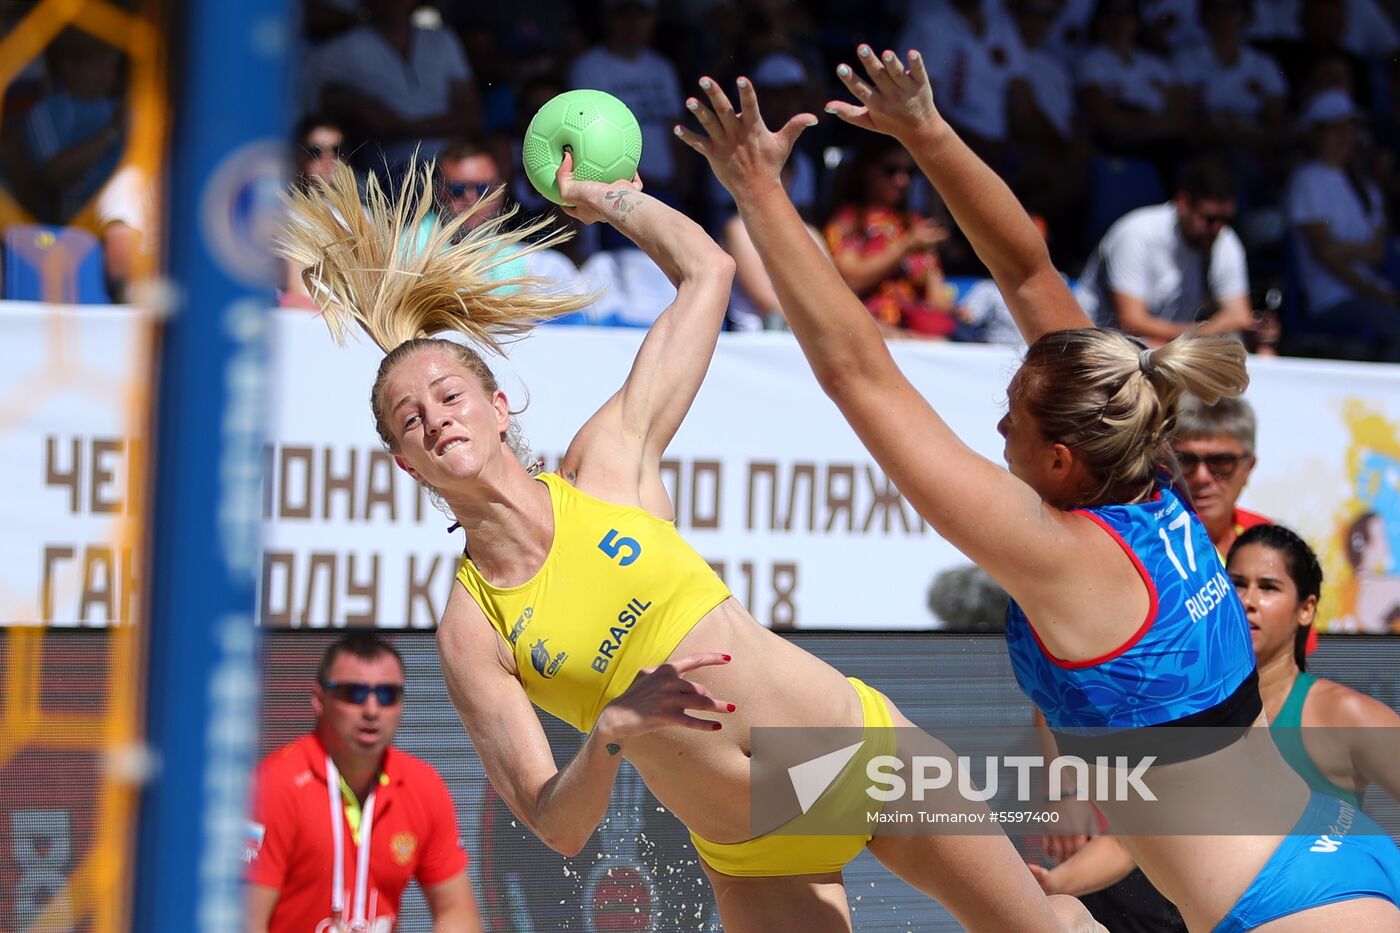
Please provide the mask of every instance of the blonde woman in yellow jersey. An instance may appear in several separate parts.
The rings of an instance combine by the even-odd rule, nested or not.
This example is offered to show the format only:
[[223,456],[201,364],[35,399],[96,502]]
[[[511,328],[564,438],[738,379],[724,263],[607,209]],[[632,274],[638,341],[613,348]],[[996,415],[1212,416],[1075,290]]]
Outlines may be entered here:
[[[525,246],[538,227],[507,234],[500,217],[468,230],[455,220],[434,231],[422,248],[403,245],[429,211],[426,179],[418,178],[394,205],[374,186],[362,211],[348,169],[314,192],[295,196],[282,252],[308,270],[308,284],[336,334],[359,322],[386,352],[371,394],[377,429],[399,464],[451,507],[470,545],[437,635],[448,689],[493,785],[517,816],[548,845],[567,856],[578,852],[604,816],[622,759],[632,762],[653,794],[691,829],[728,931],[844,931],[852,928],[840,870],[868,844],[859,836],[758,836],[749,831],[749,730],[756,726],[865,726],[871,740],[847,769],[862,786],[865,761],[892,741],[888,725],[911,725],[883,696],[760,626],[676,531],[659,461],[702,383],[725,313],[734,263],[697,225],[628,182],[609,185],[574,180],[567,157],[557,179],[571,214],[584,222],[607,221],[636,242],[675,282],[678,297],[650,329],[623,385],[575,435],[556,474],[531,475],[514,449],[511,407],[482,359],[465,345],[426,336],[455,329],[488,346],[553,314],[572,312],[589,299],[547,294],[515,280],[504,289],[484,276],[501,256],[555,243],[555,236]],[[1046,899],[1005,835],[877,838],[867,845],[893,871],[943,902],[969,929],[998,932],[1096,928],[1075,899]],[[559,769],[532,703],[589,734],[578,753]]]

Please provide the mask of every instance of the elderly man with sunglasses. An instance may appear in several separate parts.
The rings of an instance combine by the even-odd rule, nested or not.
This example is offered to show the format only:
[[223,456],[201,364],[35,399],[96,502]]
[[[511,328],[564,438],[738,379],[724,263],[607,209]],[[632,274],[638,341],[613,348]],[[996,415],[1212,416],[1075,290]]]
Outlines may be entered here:
[[317,719],[313,732],[270,754],[259,766],[247,845],[248,933],[389,933],[395,928],[400,898],[410,878],[417,878],[434,918],[436,933],[479,933],[483,928],[468,878],[452,800],[440,776],[429,764],[391,746],[403,712],[404,666],[397,649],[374,634],[356,633],[339,638],[324,654],[310,698]]
[[1237,504],[1256,462],[1255,454],[1256,416],[1251,406],[1243,399],[1223,399],[1213,405],[1207,405],[1188,395],[1182,401],[1170,443],[1181,469],[1183,479],[1196,511],[1220,554],[1225,556],[1238,536],[1252,526],[1273,523],[1270,519],[1241,508]]

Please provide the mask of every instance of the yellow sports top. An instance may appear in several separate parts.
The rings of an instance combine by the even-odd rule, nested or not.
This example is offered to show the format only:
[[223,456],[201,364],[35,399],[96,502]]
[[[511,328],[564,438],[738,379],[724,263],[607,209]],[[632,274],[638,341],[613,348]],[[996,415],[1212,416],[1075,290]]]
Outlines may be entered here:
[[469,558],[463,558],[456,576],[512,648],[525,692],[536,705],[580,730],[590,731],[604,707],[630,687],[638,671],[664,662],[696,622],[731,595],[708,563],[683,540],[672,523],[653,516],[641,508],[605,502],[580,491],[556,474],[546,473],[538,477],[549,489],[554,517],[554,538],[549,552],[533,579],[514,587],[494,587],[483,578]]

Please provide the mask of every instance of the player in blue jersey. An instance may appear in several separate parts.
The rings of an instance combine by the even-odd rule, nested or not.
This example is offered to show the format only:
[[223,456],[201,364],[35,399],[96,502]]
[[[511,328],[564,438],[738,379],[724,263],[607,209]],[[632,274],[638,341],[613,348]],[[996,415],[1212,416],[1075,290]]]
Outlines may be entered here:
[[[740,113],[710,78],[700,82],[709,103],[686,101],[705,133],[676,128],[678,135],[705,157],[734,198],[815,375],[881,465],[925,519],[1008,590],[1014,602],[1007,633],[1016,675],[1057,731],[1135,726],[1138,739],[1165,725],[1214,725],[1235,738],[1232,743],[1183,751],[1154,773],[1157,815],[1184,822],[1208,806],[1229,817],[1198,835],[1174,834],[1168,826],[1123,840],[1152,882],[1177,904],[1193,933],[1215,930],[1400,930],[1399,892],[1354,882],[1375,847],[1346,845],[1357,814],[1331,798],[1315,797],[1279,756],[1266,731],[1248,728],[1264,721],[1248,625],[1205,528],[1158,469],[1181,395],[1187,391],[1207,402],[1240,394],[1247,384],[1242,346],[1201,332],[1149,350],[1114,332],[1093,330],[1050,262],[1043,240],[1006,186],[972,153],[936,111],[923,61],[859,47],[868,82],[845,64],[837,72],[860,103],[832,102],[827,109],[853,125],[895,136],[909,149],[996,280],[1030,347],[1009,388],[1009,412],[1001,422],[1008,472],[966,447],[900,372],[872,319],[809,239],[778,177],[806,114],[775,135],[764,128],[752,86],[740,78]],[[1325,836],[1335,855],[1319,884],[1291,888],[1277,865]],[[1116,826],[1143,815],[1104,799],[1103,810]],[[1256,827],[1272,814],[1274,832],[1227,836],[1230,825]],[[1223,760],[1252,767],[1249,773],[1209,769]]]

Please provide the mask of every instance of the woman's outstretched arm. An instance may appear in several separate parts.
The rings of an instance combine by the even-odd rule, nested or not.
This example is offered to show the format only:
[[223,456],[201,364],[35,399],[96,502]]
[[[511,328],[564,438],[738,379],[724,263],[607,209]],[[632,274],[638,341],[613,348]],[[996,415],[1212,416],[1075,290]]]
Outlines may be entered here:
[[818,379],[867,448],[915,508],[945,538],[988,572],[1024,604],[1039,605],[1036,595],[1059,585],[1072,561],[1083,557],[1081,536],[1030,487],[965,445],[898,369],[869,311],[847,288],[832,263],[812,241],[780,182],[779,173],[796,137],[816,118],[803,113],[774,134],[764,127],[752,85],[740,78],[740,114],[712,81],[701,80],[711,107],[692,99],[688,104],[706,132],[680,131],[681,137],[706,157],[722,183],[734,195],[753,243],[764,261],[790,325]]
[[567,857],[578,853],[607,812],[619,768],[630,739],[663,728],[687,728],[710,732],[721,727],[718,722],[688,715],[690,710],[721,714],[732,711],[732,705],[715,699],[702,687],[683,676],[698,667],[727,663],[727,655],[696,655],[640,672],[628,690],[607,706],[577,753],[563,768],[556,767],[547,738],[524,688],[508,667],[513,664],[510,649],[463,587],[455,585],[436,636],[447,691],[465,726],[490,781],[510,809],[543,842]]
[[576,206],[565,209],[583,222],[605,221],[627,236],[666,274],[677,290],[677,296],[652,325],[620,390],[581,428],[565,458],[565,467],[577,472],[579,484],[595,494],[614,501],[636,502],[661,517],[670,518],[671,505],[659,478],[659,461],[691,406],[708,369],[722,327],[734,273],[734,261],[698,224],[664,203],[643,193],[639,183],[620,182],[609,185],[573,180],[571,157],[566,156],[558,177],[561,194]]
[[870,78],[867,82],[845,63],[838,68],[838,76],[860,103],[832,101],[826,110],[856,126],[896,137],[909,151],[949,208],[952,216],[994,278],[1028,344],[1050,331],[1092,326],[1051,262],[1043,237],[1006,184],[957,136],[935,107],[923,60],[918,51],[910,51],[907,70],[898,55],[888,50],[878,57],[868,44],[858,47],[858,57]]

